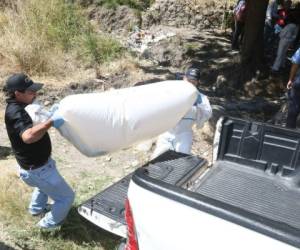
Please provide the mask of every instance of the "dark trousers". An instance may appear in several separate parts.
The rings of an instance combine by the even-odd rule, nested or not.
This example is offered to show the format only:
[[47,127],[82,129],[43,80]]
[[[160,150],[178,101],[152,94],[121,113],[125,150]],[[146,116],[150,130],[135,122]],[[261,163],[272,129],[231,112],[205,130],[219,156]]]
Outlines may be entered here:
[[288,104],[288,113],[286,125],[287,128],[296,128],[297,118],[300,112],[300,90],[291,89],[289,92],[288,97],[289,95]]
[[232,49],[239,49],[240,42],[242,41],[244,29],[244,22],[236,21],[235,22],[235,26],[232,39]]
[[274,30],[274,26],[271,21],[267,21],[265,22],[264,31],[264,49],[266,53],[272,52],[271,51],[274,45],[275,35]]

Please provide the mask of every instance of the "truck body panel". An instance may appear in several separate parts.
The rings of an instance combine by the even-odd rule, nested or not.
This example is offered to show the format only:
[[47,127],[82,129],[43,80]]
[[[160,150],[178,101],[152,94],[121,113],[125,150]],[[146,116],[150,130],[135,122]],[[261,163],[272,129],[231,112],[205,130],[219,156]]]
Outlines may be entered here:
[[182,250],[186,249],[190,250],[195,249],[243,249],[247,250],[260,249],[287,250],[298,249],[289,245],[234,223],[204,211],[166,197],[159,193],[150,191],[131,181],[128,195],[134,217],[138,241],[140,250]]

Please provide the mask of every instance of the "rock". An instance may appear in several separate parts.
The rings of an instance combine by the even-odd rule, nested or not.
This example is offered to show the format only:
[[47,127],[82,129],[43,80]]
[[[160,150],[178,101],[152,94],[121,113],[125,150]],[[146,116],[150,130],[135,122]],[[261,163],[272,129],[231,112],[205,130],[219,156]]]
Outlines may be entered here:
[[[156,21],[153,17],[158,15],[152,13],[158,12],[160,13],[159,22],[165,25],[179,27],[190,25],[203,29],[210,29],[222,26],[221,25],[223,11],[216,11],[222,4],[215,0],[208,3],[203,2],[185,1],[173,1],[163,0],[161,1],[156,1],[146,12],[142,13],[143,27],[144,28],[150,27],[158,23],[156,18]],[[204,16],[199,19],[198,15]],[[206,21],[208,18],[213,20]],[[173,20],[175,16],[176,21]]]
[[129,7],[124,5],[116,7],[116,9],[110,9],[102,6],[100,7],[96,7],[96,8],[92,10],[94,18],[97,20],[98,24],[102,30],[110,32],[114,32],[118,33],[125,34],[131,31],[133,27],[138,26],[139,26],[140,22],[140,18],[137,12]]
[[177,67],[181,66],[186,57],[187,49],[184,47],[180,37],[171,37],[173,38],[166,39],[159,42],[155,44],[150,48],[148,50],[148,55],[152,60],[157,62],[159,65],[164,66],[173,66]]
[[52,103],[49,101],[45,101],[44,104],[44,106],[48,106]]
[[110,162],[112,159],[112,157],[108,156],[106,156],[104,160],[106,162]]

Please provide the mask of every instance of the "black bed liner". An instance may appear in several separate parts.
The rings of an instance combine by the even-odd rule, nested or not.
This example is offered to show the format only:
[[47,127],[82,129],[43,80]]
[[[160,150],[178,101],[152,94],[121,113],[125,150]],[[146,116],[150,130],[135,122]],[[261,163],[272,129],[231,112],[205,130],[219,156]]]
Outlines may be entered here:
[[300,248],[300,152],[300,132],[256,122],[252,122],[231,118],[224,118],[222,127],[217,160],[209,172],[199,180],[192,192],[158,181],[143,174],[142,170],[137,170],[133,177],[133,181],[143,187],[164,196],[246,227],[262,233]]
[[[106,226],[102,224],[103,216],[104,216],[116,222],[121,226],[126,224],[124,216],[124,207],[129,183],[132,177],[132,173],[125,177],[80,205],[78,209],[79,213],[92,222],[110,231],[123,237],[125,237],[124,233],[109,228],[117,226]],[[180,187],[186,184],[196,173],[202,169],[206,162],[205,160],[197,157],[171,151],[168,151],[141,167],[143,174],[160,181],[164,183],[168,183],[169,185],[180,186]]]

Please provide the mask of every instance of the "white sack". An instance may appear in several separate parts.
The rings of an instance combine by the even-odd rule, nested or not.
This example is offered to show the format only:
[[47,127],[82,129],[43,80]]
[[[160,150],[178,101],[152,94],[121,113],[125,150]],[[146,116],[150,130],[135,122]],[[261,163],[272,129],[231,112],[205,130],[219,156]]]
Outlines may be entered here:
[[62,99],[59,105],[59,111],[66,122],[59,129],[60,133],[67,139],[82,153],[87,156],[96,156],[128,147],[137,142],[155,137],[171,128],[175,126],[186,113],[191,108],[197,97],[197,90],[192,84],[181,81],[166,81],[157,83],[99,93],[72,95]]

